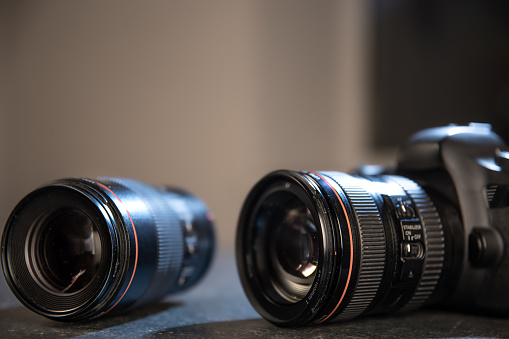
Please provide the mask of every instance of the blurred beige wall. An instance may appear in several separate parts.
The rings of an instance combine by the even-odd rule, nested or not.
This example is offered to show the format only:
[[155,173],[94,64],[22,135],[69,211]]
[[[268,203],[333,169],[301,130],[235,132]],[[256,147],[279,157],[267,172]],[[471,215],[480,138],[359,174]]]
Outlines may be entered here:
[[19,198],[41,184],[55,178],[110,176],[131,177],[154,184],[167,183],[184,187],[204,199],[215,214],[221,247],[230,247],[233,242],[238,213],[247,191],[265,173],[278,168],[346,170],[360,162],[378,162],[385,157],[370,153],[365,136],[368,126],[369,94],[367,90],[370,3],[366,0],[322,1],[106,1],[96,1],[5,1],[0,4],[2,16],[1,75],[1,123],[0,215],[3,222]]

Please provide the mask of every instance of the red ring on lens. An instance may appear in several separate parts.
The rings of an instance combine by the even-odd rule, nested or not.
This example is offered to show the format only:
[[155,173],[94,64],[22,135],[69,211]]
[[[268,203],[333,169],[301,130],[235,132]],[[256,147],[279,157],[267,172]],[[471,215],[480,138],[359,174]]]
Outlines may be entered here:
[[[321,323],[325,321],[331,317],[336,311],[344,299],[351,279],[351,275],[353,266],[353,240],[351,226],[348,216],[347,211],[343,202],[335,188],[331,184],[327,178],[321,175],[316,172],[311,172],[319,177],[327,183],[334,193],[339,201],[344,213],[345,214],[348,228],[350,244],[350,258],[348,274],[345,286],[342,294],[337,304],[330,314],[322,320],[317,323]],[[337,255],[337,252],[334,253]]]
[[136,229],[134,223],[130,214],[123,204],[122,200],[109,188],[100,182],[93,181],[102,188],[106,190],[116,197],[120,203],[124,208],[128,216],[131,223],[134,235],[135,245],[135,260],[133,268],[133,272],[131,276],[130,280],[125,290],[116,303],[107,310],[96,317],[95,318],[102,316],[110,311],[117,306],[117,305],[123,298],[129,289],[133,280],[134,276],[136,272],[138,259],[138,241]]

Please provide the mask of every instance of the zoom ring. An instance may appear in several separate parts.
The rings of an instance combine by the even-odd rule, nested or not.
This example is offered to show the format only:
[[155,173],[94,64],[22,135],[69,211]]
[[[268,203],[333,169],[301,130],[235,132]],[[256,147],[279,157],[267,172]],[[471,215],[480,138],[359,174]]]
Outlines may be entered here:
[[423,189],[416,183],[406,178],[394,176],[390,176],[389,179],[401,186],[413,201],[421,221],[426,242],[426,250],[424,262],[424,268],[420,279],[416,289],[410,301],[400,310],[405,312],[416,309],[424,304],[429,298],[434,291],[442,273],[445,249],[443,228],[437,211],[433,203]]
[[182,228],[177,215],[173,210],[169,208],[164,199],[159,198],[161,192],[152,187],[133,180],[125,179],[104,178],[106,180],[117,183],[135,192],[145,203],[153,219],[157,238],[157,264],[150,285],[145,292],[132,307],[150,302],[168,293],[172,285],[174,285],[183,262],[184,250]]
[[357,179],[345,175],[345,180],[340,180],[344,184],[339,184],[338,180],[333,179],[342,189],[347,196],[352,207],[357,220],[360,242],[360,252],[359,271],[353,294],[349,302],[340,314],[334,320],[346,320],[351,319],[363,313],[369,306],[372,302],[378,291],[382,277],[384,272],[386,252],[385,245],[385,234],[379,212],[376,204],[371,195],[362,187],[360,182],[356,184]]

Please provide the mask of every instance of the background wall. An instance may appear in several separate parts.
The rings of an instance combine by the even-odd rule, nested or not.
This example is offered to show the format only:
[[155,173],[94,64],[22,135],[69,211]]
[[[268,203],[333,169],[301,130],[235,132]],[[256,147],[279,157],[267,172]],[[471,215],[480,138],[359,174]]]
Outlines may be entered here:
[[[374,0],[372,26],[374,36],[372,48],[373,69],[372,116],[376,128],[371,130],[372,142],[377,145],[399,145],[407,139],[409,134],[421,129],[450,123],[467,124],[472,121],[491,123],[495,132],[509,141],[509,2],[501,0],[482,1],[472,0],[412,0]],[[405,128],[392,128],[395,121]]]
[[4,1],[0,4],[1,26],[1,116],[0,219],[4,222],[13,206],[28,192],[47,181],[63,177],[117,176],[134,178],[154,184],[168,183],[184,187],[204,199],[216,216],[218,236],[222,248],[230,248],[233,243],[237,217],[244,198],[251,186],[265,173],[279,168],[347,170],[361,162],[390,161],[386,154],[371,152],[367,142],[369,99],[367,88],[370,50],[370,2],[353,0],[335,1],[221,1],[43,1]]

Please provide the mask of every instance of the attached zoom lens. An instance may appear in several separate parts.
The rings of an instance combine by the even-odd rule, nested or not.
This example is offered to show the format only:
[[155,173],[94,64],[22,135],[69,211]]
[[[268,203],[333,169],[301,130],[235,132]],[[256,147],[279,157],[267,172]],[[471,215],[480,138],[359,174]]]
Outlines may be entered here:
[[204,203],[194,196],[182,190],[151,186],[129,179],[104,178],[99,180],[79,179],[66,179],[53,182],[30,193],[17,205],[8,220],[2,237],[2,261],[4,273],[9,286],[18,299],[31,310],[52,319],[66,321],[75,321],[93,319],[108,313],[120,313],[154,301],[170,293],[178,292],[195,284],[203,275],[210,264],[214,249],[214,233],[211,215]]
[[[237,264],[242,284],[250,302],[263,317],[280,326],[298,326],[310,323],[316,324],[336,320],[348,320],[361,315],[410,310],[442,299],[450,288],[453,278],[447,279],[445,271],[454,274],[452,262],[450,232],[462,232],[459,214],[450,204],[434,199],[415,182],[402,176],[386,175],[363,177],[336,172],[311,172],[277,171],[268,175],[255,185],[245,201],[239,220],[236,249]],[[441,214],[448,214],[447,222],[442,221]],[[455,251],[462,251],[459,243]]]

